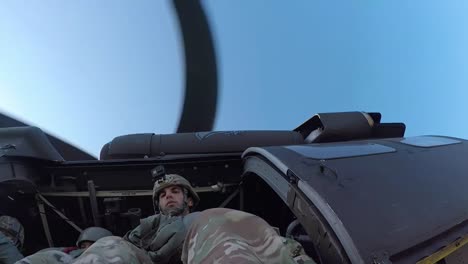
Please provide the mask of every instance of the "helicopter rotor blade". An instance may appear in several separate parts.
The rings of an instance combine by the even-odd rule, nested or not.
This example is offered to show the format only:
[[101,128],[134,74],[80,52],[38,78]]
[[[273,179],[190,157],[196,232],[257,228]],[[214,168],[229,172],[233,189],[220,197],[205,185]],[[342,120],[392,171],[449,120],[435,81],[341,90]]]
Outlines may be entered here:
[[[88,153],[58,138],[47,133],[45,133],[51,143],[66,161],[87,160],[96,160],[96,158]],[[29,125],[16,119],[2,113],[0,113],[0,128],[15,127],[20,127],[29,126]]]
[[216,58],[215,50],[212,36],[205,12],[199,0],[188,1],[186,0],[173,0],[173,5],[178,17],[179,23],[183,38],[185,55],[185,73],[186,79],[183,109],[180,117],[177,131],[178,133],[204,131],[212,131],[216,117],[218,90],[218,82]]
[[[199,0],[188,1],[186,0],[173,0],[173,6],[177,15],[182,35],[185,55],[185,91],[183,107],[177,130],[177,133],[203,131],[212,131],[216,117],[218,90],[218,81],[215,49],[211,32],[206,15]],[[52,135],[45,133],[51,143],[66,161],[83,160],[96,160],[96,158],[82,150]],[[29,125],[7,115],[0,113],[0,128],[13,127],[30,126]]]

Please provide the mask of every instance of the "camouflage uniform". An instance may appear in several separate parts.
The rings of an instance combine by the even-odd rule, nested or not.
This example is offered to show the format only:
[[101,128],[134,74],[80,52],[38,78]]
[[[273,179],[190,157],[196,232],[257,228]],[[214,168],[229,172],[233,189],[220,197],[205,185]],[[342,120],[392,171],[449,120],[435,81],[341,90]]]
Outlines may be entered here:
[[141,249],[130,243],[122,238],[113,236],[100,239],[92,245],[78,258],[71,263],[76,264],[102,264],[106,263],[119,264],[153,264],[153,262],[146,251]]
[[304,250],[300,244],[293,240],[279,236],[274,229],[259,217],[240,211],[222,208],[216,208],[203,211],[191,226],[187,234],[183,247],[182,259],[183,263],[197,264],[220,263],[260,263],[311,264],[315,263],[312,259],[305,254]]
[[24,229],[20,222],[16,218],[9,216],[1,216],[0,219],[0,263],[10,264],[24,257],[20,252],[24,242]]
[[0,216],[0,232],[2,232],[5,236],[9,238],[14,245],[19,249],[22,249],[24,242],[24,229],[22,225],[16,218],[9,216]]
[[89,227],[82,231],[76,243],[76,247],[68,247],[48,248],[38,251],[38,252],[20,260],[21,261],[15,262],[18,264],[40,264],[44,263],[59,264],[68,264],[72,262],[76,258],[80,256],[84,251],[84,249],[79,248],[81,243],[85,241],[89,241],[94,242],[101,238],[112,236],[111,232],[103,228],[99,227]]
[[41,251],[22,259],[15,263],[18,264],[70,264],[73,259],[73,257],[68,254],[58,250],[54,249],[50,249]]
[[183,221],[183,217],[176,216],[172,217],[160,214],[157,214],[141,220],[141,224],[136,228],[125,235],[124,239],[136,246],[148,252],[148,254],[155,262],[162,263],[171,262],[171,258],[180,259],[179,249],[182,245],[186,230]]
[[[163,232],[164,228],[161,228],[159,234],[153,242],[153,246],[160,246],[159,250],[170,243],[175,236],[176,243],[170,246],[172,251],[184,234],[185,241],[182,245],[182,260],[184,264],[225,263],[271,263],[302,264],[315,264],[313,260],[306,255],[301,245],[296,241],[277,235],[276,231],[261,218],[244,212],[230,209],[218,208],[207,210],[200,213],[193,213],[183,217],[172,217],[172,224],[177,223],[178,229],[174,229],[167,233]],[[157,260],[151,254],[159,251],[148,251],[138,247],[119,237],[109,237],[99,240],[83,253],[73,264],[117,264],[132,263],[136,264],[173,263],[164,258]],[[165,228],[172,227],[168,223]],[[185,227],[180,226],[182,222]]]
[[0,263],[5,264],[9,264],[13,263],[18,260],[23,258],[23,256],[19,251],[17,247],[13,244],[9,238],[5,236],[1,231],[0,233]]

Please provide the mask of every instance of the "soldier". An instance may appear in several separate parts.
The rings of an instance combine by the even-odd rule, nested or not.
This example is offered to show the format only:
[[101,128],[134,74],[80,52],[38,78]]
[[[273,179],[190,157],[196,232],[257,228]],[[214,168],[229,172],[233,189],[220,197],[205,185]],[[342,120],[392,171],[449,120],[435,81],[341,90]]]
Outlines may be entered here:
[[197,213],[191,213],[199,201],[199,197],[193,189],[189,182],[181,176],[176,174],[168,174],[155,182],[153,189],[153,206],[156,214],[141,220],[139,225],[135,229],[128,232],[123,238],[113,237],[100,240],[92,246],[78,259],[73,263],[109,263],[111,258],[115,262],[111,263],[169,263],[180,262],[183,241],[186,233],[186,229],[192,220],[196,217]]
[[112,236],[112,234],[109,230],[99,227],[89,227],[81,232],[76,243],[76,247],[47,248],[39,251],[17,262],[19,264],[28,264],[51,263],[55,263],[66,264],[72,262],[72,260],[78,257],[89,247],[96,241],[100,239],[108,236]]
[[100,239],[104,237],[113,236],[113,234],[108,230],[104,228],[100,227],[91,227],[87,228],[81,232],[76,243],[77,248],[82,249],[86,249],[92,245],[95,242]]
[[[181,248],[184,237],[184,233],[177,231],[184,228],[184,224],[182,220],[174,217],[185,216],[192,212],[200,200],[197,194],[187,180],[181,176],[176,174],[168,174],[155,182],[153,189],[153,205],[155,212],[159,211],[160,213],[142,220],[140,226],[129,232],[123,238],[138,247],[147,250],[153,262],[174,262],[174,260],[180,260]],[[172,232],[182,235],[177,239],[173,239],[164,245],[159,241],[154,238],[161,238],[161,234]],[[195,214],[190,217],[195,217]]]
[[221,264],[236,263],[244,263],[261,264],[265,263],[278,264],[313,264],[315,263],[311,258],[307,256],[302,246],[294,240],[279,236],[275,230],[262,219],[257,216],[244,212],[231,209],[221,208],[204,210],[193,222],[186,236],[183,247],[182,260],[184,264],[200,264],[217,263]]
[[20,252],[22,248],[24,241],[24,229],[20,222],[16,218],[9,216],[0,216],[0,263],[8,264],[13,263],[24,257]]

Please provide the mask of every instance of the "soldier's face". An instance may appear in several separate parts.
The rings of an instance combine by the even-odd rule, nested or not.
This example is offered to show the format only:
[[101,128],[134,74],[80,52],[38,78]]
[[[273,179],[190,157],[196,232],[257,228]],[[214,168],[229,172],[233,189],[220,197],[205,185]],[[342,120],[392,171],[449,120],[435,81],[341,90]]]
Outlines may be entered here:
[[185,215],[189,213],[189,208],[193,206],[193,201],[190,197],[186,197],[182,188],[178,186],[171,186],[162,190],[159,195],[159,204],[161,212],[166,215]]
[[92,245],[94,243],[90,241],[85,241],[81,243],[80,246],[81,249],[86,249]]

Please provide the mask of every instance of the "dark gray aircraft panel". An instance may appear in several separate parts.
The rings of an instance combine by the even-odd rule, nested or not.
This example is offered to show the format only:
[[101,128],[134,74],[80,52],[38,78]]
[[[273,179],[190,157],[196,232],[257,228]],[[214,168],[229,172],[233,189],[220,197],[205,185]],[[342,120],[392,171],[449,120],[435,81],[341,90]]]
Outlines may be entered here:
[[415,146],[422,147],[432,147],[446,145],[461,143],[461,141],[445,137],[429,136],[420,136],[416,137],[406,138],[400,141],[402,143]]
[[[315,148],[314,144],[302,146],[302,150],[295,147],[274,147],[256,148],[258,153],[262,154],[282,171],[289,170],[300,179],[299,183],[306,183],[310,191],[317,194],[314,202],[323,201],[340,220],[365,262],[380,260],[384,263],[413,263],[436,251],[441,247],[468,233],[468,226],[465,222],[468,218],[468,194],[466,190],[468,178],[465,172],[468,171],[468,147],[464,139],[460,143],[433,147],[419,147],[401,143],[397,140],[365,140],[360,144],[376,144],[395,149],[395,152],[371,154],[364,152],[362,156],[356,156],[356,152],[350,151],[350,158],[340,153],[340,158],[326,159],[313,159],[306,147]],[[342,145],[345,151],[347,146],[354,146],[357,142],[320,144],[325,151],[327,146],[334,149]]]
[[290,146],[286,148],[297,152],[303,156],[315,159],[323,160],[328,159],[333,159],[350,157],[357,156],[371,155],[387,153],[395,152],[396,150],[393,148],[378,144],[366,143],[355,143],[355,144],[343,146],[318,146],[320,145],[312,146]]
[[0,128],[0,157],[5,156],[27,157],[55,161],[63,161],[64,159],[49,140],[46,134],[42,132],[39,128],[33,127],[10,127],[8,128]]
[[[54,151],[59,153],[59,155],[68,161],[85,160],[96,160],[96,158],[82,150],[56,137],[41,131],[45,135],[52,145],[55,149]],[[0,113],[0,130],[5,131],[4,129],[18,127],[30,127],[29,125],[24,123],[9,116],[4,114]]]

